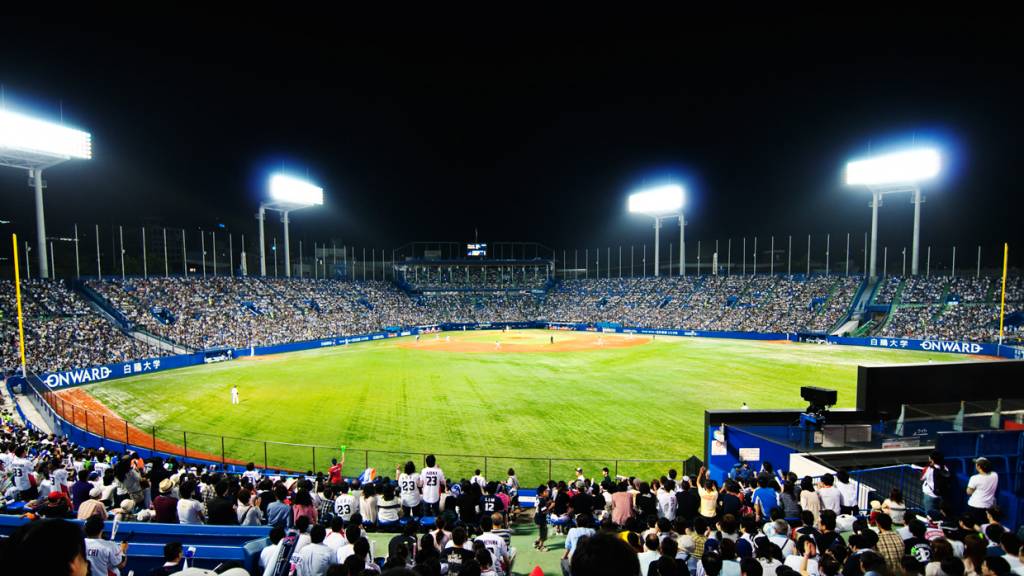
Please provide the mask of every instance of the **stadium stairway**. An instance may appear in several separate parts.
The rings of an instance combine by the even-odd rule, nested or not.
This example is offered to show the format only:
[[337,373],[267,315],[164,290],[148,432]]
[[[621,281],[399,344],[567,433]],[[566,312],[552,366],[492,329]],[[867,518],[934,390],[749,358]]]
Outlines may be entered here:
[[121,331],[132,338],[148,346],[162,350],[170,354],[188,354],[196,352],[188,347],[152,333],[133,325],[116,307],[83,281],[79,280],[74,283],[73,287],[84,299],[91,309],[97,314],[113,324]]

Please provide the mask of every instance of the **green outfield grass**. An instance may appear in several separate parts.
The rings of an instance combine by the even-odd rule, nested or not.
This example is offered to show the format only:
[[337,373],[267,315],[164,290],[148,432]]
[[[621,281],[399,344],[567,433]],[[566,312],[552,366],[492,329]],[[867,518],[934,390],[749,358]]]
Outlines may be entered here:
[[[410,459],[421,463],[420,452],[490,456],[484,458],[444,456],[438,461],[451,477],[468,477],[476,467],[486,468],[489,477],[502,477],[508,467],[515,467],[525,485],[548,478],[548,460],[526,460],[530,456],[567,458],[550,464],[554,477],[567,478],[578,462],[590,472],[619,461],[619,473],[649,476],[677,466],[690,455],[702,455],[704,409],[736,409],[745,401],[752,408],[803,408],[798,387],[811,384],[839,390],[839,407],[853,407],[857,364],[963,360],[957,355],[803,344],[693,338],[637,337],[632,347],[612,348],[621,336],[604,336],[607,345],[587,350],[557,352],[543,351],[552,334],[560,342],[594,340],[594,334],[535,331],[449,333],[452,347],[478,343],[486,352],[452,352],[429,335],[414,349],[411,337],[199,366],[90,385],[86,390],[120,415],[148,431],[155,426],[159,438],[220,455],[222,434],[227,457],[298,470],[313,468],[312,448],[269,444],[264,451],[263,440],[316,445],[316,466],[323,470],[342,444],[349,446],[347,473],[355,474],[367,464],[390,476],[396,463]],[[620,461],[631,459],[674,459],[676,463],[640,464]],[[230,405],[230,386],[239,386],[241,405]],[[513,352],[516,345],[533,345],[540,352]],[[505,343],[500,351],[492,347],[496,339]]]

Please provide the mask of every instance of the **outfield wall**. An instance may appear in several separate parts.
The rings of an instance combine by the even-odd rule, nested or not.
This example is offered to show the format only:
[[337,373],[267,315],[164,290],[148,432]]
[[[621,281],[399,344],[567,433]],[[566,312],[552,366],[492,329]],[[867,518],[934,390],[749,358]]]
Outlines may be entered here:
[[[532,321],[528,322],[461,323],[445,323],[427,326],[411,327],[359,335],[327,338],[268,346],[228,349],[232,357],[269,355],[338,346],[399,337],[440,330],[449,331],[519,329],[543,329],[645,335],[750,340],[780,340],[867,347],[953,353],[999,357],[1011,359],[1024,359],[1024,349],[987,343],[889,338],[858,338],[790,333],[767,333],[626,327],[611,323],[590,324]],[[201,352],[196,354],[176,355],[74,369],[67,371],[41,374],[40,379],[51,389],[61,389],[142,374],[202,364],[210,360],[207,353]]]

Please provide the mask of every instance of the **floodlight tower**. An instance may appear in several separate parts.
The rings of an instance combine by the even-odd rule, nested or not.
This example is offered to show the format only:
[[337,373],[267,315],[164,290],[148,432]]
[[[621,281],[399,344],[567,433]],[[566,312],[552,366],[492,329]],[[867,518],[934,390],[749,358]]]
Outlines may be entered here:
[[881,205],[883,195],[901,192],[911,192],[914,206],[914,216],[911,275],[918,275],[920,219],[920,207],[923,200],[919,183],[934,177],[941,171],[941,156],[935,149],[914,149],[867,159],[849,162],[846,167],[846,184],[852,186],[865,186],[872,194],[872,212],[871,245],[869,272],[870,278],[876,278],[878,209]]
[[683,211],[685,191],[681,185],[665,185],[636,192],[629,196],[629,212],[643,214],[654,218],[655,241],[654,246],[654,275],[659,276],[659,241],[661,222],[662,218],[678,217],[680,225],[681,248],[680,253],[680,271],[685,275],[684,259],[685,251],[684,236],[685,224]]
[[261,203],[257,217],[259,224],[260,248],[260,275],[265,278],[266,274],[264,229],[265,213],[267,209],[281,212],[284,228],[285,276],[290,278],[289,223],[288,215],[292,211],[312,206],[323,204],[323,189],[307,181],[287,175],[278,173],[271,176],[269,183],[270,200]]
[[37,232],[37,249],[40,277],[47,278],[51,276],[48,263],[43,196],[44,182],[42,178],[43,170],[72,159],[91,159],[91,137],[89,133],[4,110],[0,110],[0,165],[27,170],[35,193]]

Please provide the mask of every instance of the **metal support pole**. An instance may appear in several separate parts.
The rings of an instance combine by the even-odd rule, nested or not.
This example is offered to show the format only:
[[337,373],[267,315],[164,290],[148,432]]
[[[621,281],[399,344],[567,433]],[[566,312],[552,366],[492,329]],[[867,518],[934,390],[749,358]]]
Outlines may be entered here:
[[981,246],[979,244],[978,248],[977,253],[976,276],[976,280],[980,278],[980,273],[981,251]]
[[217,256],[216,241],[215,231],[211,231],[211,236],[212,248],[213,274],[215,278],[218,276],[217,260]]
[[52,277],[56,278],[56,269],[54,261],[55,261],[54,254],[53,246],[53,242],[51,240],[49,244],[50,272],[51,270]]
[[770,276],[774,276],[774,237],[772,234],[770,241]]
[[952,259],[951,272],[951,278],[955,278],[956,255],[956,247],[954,244],[953,249]]
[[124,283],[126,275],[125,272],[124,256],[125,252],[123,242],[123,227],[119,225],[119,240],[120,254],[120,258],[122,273],[122,280]]
[[264,221],[265,223],[265,206],[261,204],[257,216],[259,232],[259,247],[260,269],[260,277],[266,277],[266,265],[265,242]]
[[828,277],[830,272],[830,233],[826,235],[826,250],[825,255],[826,257],[825,276]]
[[699,277],[701,272],[701,242],[702,241],[698,240],[697,266],[697,277]]
[[887,276],[887,245],[883,250],[883,277]]
[[187,280],[188,276],[187,257],[186,237],[186,233],[184,229],[182,229],[182,260],[184,276]]
[[148,279],[147,253],[146,244],[145,226],[141,227],[142,237],[142,246],[143,268],[143,273],[144,279]]
[[[680,232],[680,245],[681,245],[679,257],[680,276],[685,277],[686,275],[685,260],[685,217],[683,212],[681,211],[679,216]],[[698,259],[699,261],[699,254]]]
[[79,248],[79,237],[78,235],[77,222],[74,226],[74,233],[75,255],[75,259],[76,279],[80,278],[80,271]]
[[727,270],[726,275],[731,277],[731,238],[729,238],[727,242]]
[[902,249],[902,275],[906,277],[906,248],[905,245]]
[[39,262],[40,278],[46,279],[51,277],[49,271],[49,263],[47,257],[45,221],[43,197],[42,169],[34,169],[29,171],[32,178],[35,194],[37,233],[38,254]]
[[622,248],[621,244],[618,248],[618,259],[619,263],[618,270],[618,276],[620,280],[622,277]]
[[745,235],[742,239],[742,248],[741,252],[742,256],[742,275],[746,275],[746,239]]
[[659,272],[659,264],[660,242],[659,238],[660,234],[660,218],[656,217],[654,223],[655,236],[654,249],[654,276],[658,278]]
[[792,237],[790,234],[788,237],[788,245],[787,254],[788,258],[787,271],[787,276],[792,276],[791,268],[792,262]]
[[878,218],[878,211],[881,201],[881,193],[872,189],[872,199],[871,204],[872,212],[870,260],[869,271],[869,277],[874,279],[877,275],[877,268],[876,264],[877,256],[877,240]]
[[[233,234],[229,233],[229,274],[232,278],[234,275],[233,252]],[[244,234],[242,238],[244,246]]]
[[755,234],[753,245],[753,275],[757,275],[757,237]]
[[673,245],[670,241],[669,257],[668,261],[669,265],[668,275],[671,279],[672,274],[672,270],[673,252]]
[[929,246],[927,247],[926,272],[926,278],[930,278],[930,261],[931,247]]
[[207,253],[205,249],[205,233],[200,230],[201,244],[202,266],[203,281],[205,281],[207,277],[206,262],[206,257]]
[[923,201],[920,189],[914,188],[912,202],[914,205],[914,220],[913,235],[912,254],[911,271],[912,275],[917,276],[919,269],[919,249],[920,227],[920,218],[921,204]]
[[[289,226],[288,211],[282,211],[282,220],[284,227],[284,248],[285,254],[284,258],[285,264],[285,276],[289,279],[291,275],[290,270],[290,254],[289,231]],[[276,256],[275,258],[275,266],[276,264]]]
[[809,279],[811,271],[811,236],[809,233],[808,237],[807,260],[807,278]]
[[845,270],[845,276],[848,277],[849,275],[850,253],[850,233],[847,233],[846,238],[846,255],[845,259],[846,263]]
[[163,252],[165,268],[165,278],[169,278],[169,269],[168,256],[167,239],[166,228],[163,228],[162,234],[163,240]]
[[303,242],[301,239],[299,242],[299,249],[298,270],[298,274],[299,278],[303,278],[304,274],[303,275],[304,270],[303,265]]

